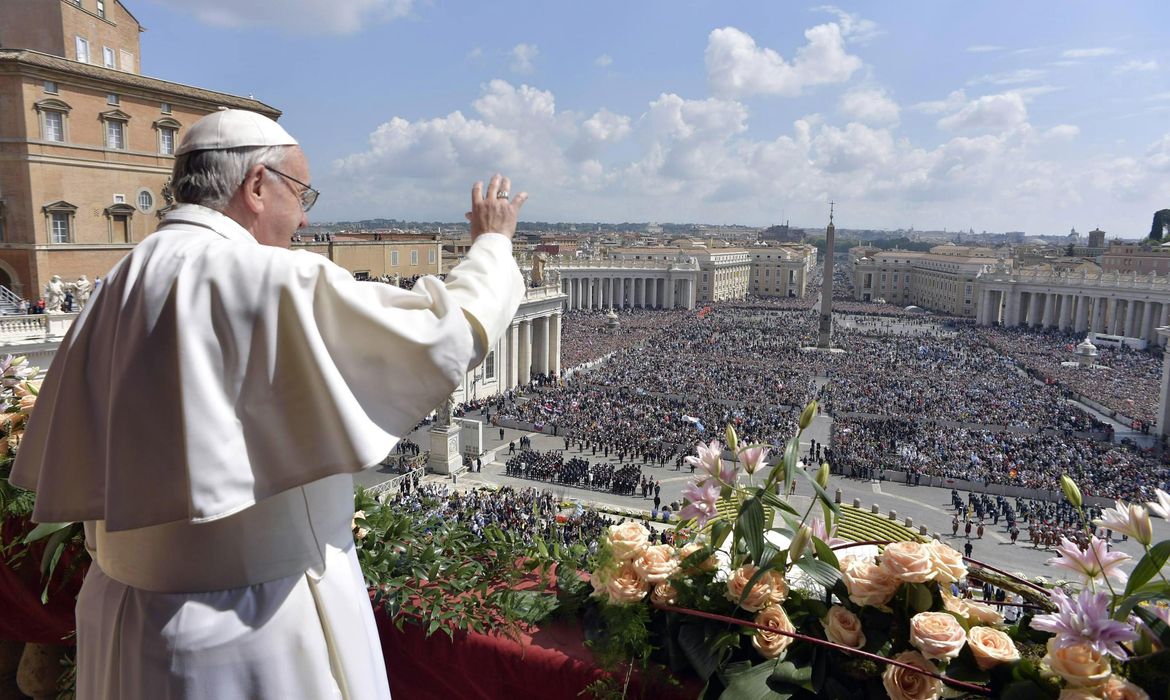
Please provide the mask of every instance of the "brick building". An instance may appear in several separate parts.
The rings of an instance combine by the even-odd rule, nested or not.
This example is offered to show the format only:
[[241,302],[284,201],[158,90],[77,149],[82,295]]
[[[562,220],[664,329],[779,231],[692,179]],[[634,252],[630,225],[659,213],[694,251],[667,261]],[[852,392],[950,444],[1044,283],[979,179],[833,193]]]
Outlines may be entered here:
[[173,164],[173,154],[184,130],[200,117],[222,106],[254,110],[276,119],[281,112],[259,101],[140,75],[140,24],[118,0],[0,0],[0,284],[21,296],[36,299],[52,274],[71,282],[84,273],[91,279],[103,275],[134,246],[156,229],[167,203],[165,189]]

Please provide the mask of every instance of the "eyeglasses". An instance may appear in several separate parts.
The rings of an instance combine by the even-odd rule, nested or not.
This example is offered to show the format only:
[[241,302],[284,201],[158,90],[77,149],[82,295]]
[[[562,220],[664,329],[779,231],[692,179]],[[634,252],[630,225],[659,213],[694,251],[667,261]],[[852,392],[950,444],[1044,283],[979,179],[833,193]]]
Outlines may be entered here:
[[314,205],[320,193],[309,185],[268,165],[263,165],[266,169],[304,188],[298,194],[303,212],[308,212]]

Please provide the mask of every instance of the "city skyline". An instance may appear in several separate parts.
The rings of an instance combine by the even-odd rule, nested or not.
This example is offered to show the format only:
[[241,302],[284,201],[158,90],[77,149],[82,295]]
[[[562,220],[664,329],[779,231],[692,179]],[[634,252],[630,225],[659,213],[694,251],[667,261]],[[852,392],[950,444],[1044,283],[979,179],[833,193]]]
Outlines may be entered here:
[[1170,11],[1155,1],[1105,7],[1073,2],[1052,9],[991,2],[972,7],[913,3],[892,7],[749,4],[732,8],[705,2],[553,7],[521,2],[502,12],[492,6],[389,0],[203,3],[192,9],[177,0],[140,0],[129,7],[143,24],[143,71],[149,75],[255,97],[284,111],[283,123],[300,139],[313,166],[313,183],[324,192],[313,221],[365,219],[456,220],[466,207],[467,185],[499,168],[533,195],[523,216],[542,221],[662,221],[762,226],[789,221],[802,228],[823,225],[829,199],[843,203],[837,223],[844,228],[1012,231],[1046,236],[1101,227],[1112,237],[1144,237],[1154,211],[1170,206],[1170,93],[1165,76],[1170,59],[1158,33]]

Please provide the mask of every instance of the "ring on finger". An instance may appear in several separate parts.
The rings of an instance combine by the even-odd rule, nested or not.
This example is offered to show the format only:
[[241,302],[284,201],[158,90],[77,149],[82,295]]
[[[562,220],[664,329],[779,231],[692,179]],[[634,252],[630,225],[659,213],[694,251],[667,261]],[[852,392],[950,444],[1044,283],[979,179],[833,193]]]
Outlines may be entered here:
[[509,192],[506,190],[502,190],[497,193],[496,198],[499,199],[507,199],[509,196]]

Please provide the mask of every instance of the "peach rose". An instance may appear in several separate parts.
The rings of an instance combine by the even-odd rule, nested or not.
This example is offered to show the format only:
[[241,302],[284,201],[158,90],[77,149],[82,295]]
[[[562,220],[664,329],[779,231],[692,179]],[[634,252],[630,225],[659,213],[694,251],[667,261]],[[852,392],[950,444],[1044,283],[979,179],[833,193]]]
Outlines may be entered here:
[[987,670],[997,665],[1013,662],[1020,659],[1019,652],[1010,637],[1002,631],[987,626],[975,626],[968,631],[968,645],[971,650],[980,669]]
[[674,558],[675,550],[671,545],[661,544],[647,547],[631,561],[641,578],[653,585],[665,581],[672,576],[679,566],[678,561]]
[[[943,685],[939,679],[896,666],[888,665],[882,677],[884,687],[891,700],[933,700],[940,697]],[[895,656],[894,660],[936,673],[938,668],[916,651],[905,651]]]
[[886,546],[881,555],[880,565],[890,577],[901,582],[920,583],[932,580],[936,574],[930,551],[924,544],[917,542],[895,542]]
[[773,598],[776,594],[772,590],[769,584],[769,574],[762,575],[754,584],[748,594],[741,602],[741,598],[748,583],[758,570],[756,566],[748,564],[741,567],[732,573],[727,582],[726,598],[749,612],[756,612],[774,603]]
[[968,618],[968,601],[962,598],[956,597],[949,592],[948,587],[940,587],[940,591],[943,604],[944,610],[948,611],[965,618]]
[[641,578],[631,562],[625,562],[610,576],[606,578],[605,589],[610,602],[616,604],[625,604],[634,603],[642,600],[649,590],[649,584]]
[[775,570],[764,573],[759,582],[767,585],[769,589],[766,605],[779,604],[787,600],[789,592],[789,588],[782,573]]
[[[678,553],[678,560],[682,566],[687,558],[705,548],[702,544],[692,542],[682,547]],[[696,567],[694,563],[685,566],[693,570],[704,571],[713,571],[717,566],[717,562],[714,556],[709,556],[708,558],[699,562]]]
[[[772,659],[783,653],[792,642],[794,638],[782,634],[756,629],[754,632],[752,641],[753,645],[765,658]],[[796,632],[782,605],[771,605],[759,612],[755,619],[755,623],[777,630],[782,630],[788,632]]]
[[606,597],[608,582],[611,577],[611,572],[604,568],[590,573],[590,583],[594,591],[592,595],[595,597]]
[[890,600],[900,583],[888,575],[884,569],[873,563],[871,558],[863,556],[845,556],[840,559],[842,577],[849,592],[850,601],[858,605],[883,606]]
[[948,660],[957,657],[966,642],[966,634],[963,628],[952,614],[944,612],[924,612],[912,616],[910,623],[910,643],[922,652],[925,658],[936,660]]
[[628,521],[622,524],[609,526],[605,539],[614,558],[620,561],[626,561],[635,558],[648,544],[649,533],[643,525],[635,521]]
[[1002,613],[992,606],[972,600],[965,600],[965,606],[966,616],[971,623],[977,623],[991,625],[999,625],[1003,623],[1004,619]]
[[967,574],[967,568],[960,553],[942,542],[936,541],[931,541],[926,546],[931,558],[931,562],[935,573],[935,579],[941,584],[945,585],[962,580]]
[[656,584],[651,592],[651,600],[655,603],[665,605],[675,605],[677,602],[678,591],[667,581]]
[[1043,660],[1044,665],[1065,680],[1069,686],[1077,688],[1095,687],[1104,683],[1112,675],[1109,657],[1099,652],[1086,642],[1062,645],[1056,644],[1056,637],[1048,640],[1046,655]]
[[1111,677],[1105,684],[1101,690],[1101,694],[1104,700],[1149,700],[1149,695],[1140,687],[1126,680],[1116,677]]
[[858,649],[864,646],[866,639],[859,618],[847,609],[839,605],[834,605],[829,610],[828,614],[822,621],[828,641],[845,646]]
[[1100,696],[1095,691],[1095,689],[1073,688],[1063,688],[1057,700],[1101,700]]
[[362,540],[368,533],[368,529],[359,526],[356,522],[360,519],[364,519],[367,517],[364,510],[359,510],[354,513],[351,523],[351,530],[355,531],[355,540]]

